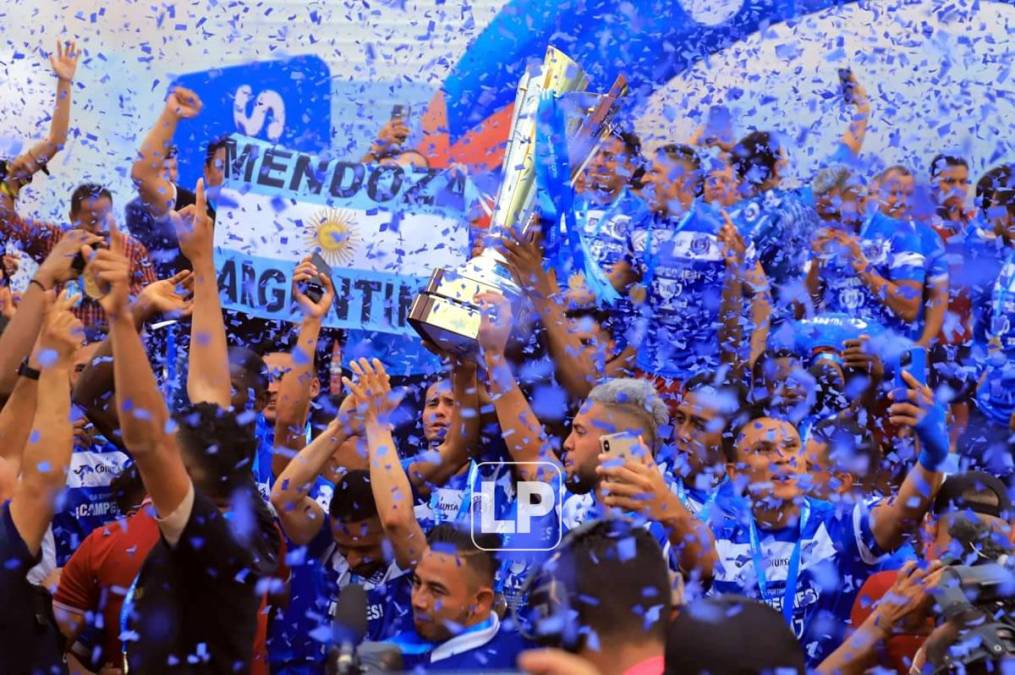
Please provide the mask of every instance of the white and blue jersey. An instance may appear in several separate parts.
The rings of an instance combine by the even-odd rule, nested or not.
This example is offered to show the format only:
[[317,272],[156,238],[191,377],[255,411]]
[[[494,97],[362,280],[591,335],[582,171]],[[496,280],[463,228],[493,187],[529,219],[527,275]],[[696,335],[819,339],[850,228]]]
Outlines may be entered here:
[[721,304],[725,277],[725,261],[718,234],[723,224],[719,216],[710,206],[697,202],[685,215],[674,219],[655,217],[632,229],[628,236],[625,259],[641,280],[646,289],[646,301],[636,308],[639,340],[636,361],[639,370],[668,378],[686,380],[701,372],[715,369],[720,363],[719,333]]
[[748,257],[755,258],[760,262],[772,288],[774,302],[772,320],[776,324],[792,316],[791,302],[805,303],[808,297],[803,281],[811,236],[821,225],[814,208],[807,203],[806,198],[796,191],[775,189],[736,204],[729,214],[748,247]]
[[990,301],[990,320],[987,326],[986,336],[989,342],[995,344],[1003,351],[1009,362],[1015,362],[1015,249],[1010,248],[1001,266],[999,273],[992,290]]
[[406,671],[418,672],[443,671],[473,672],[488,671],[515,671],[518,654],[536,646],[527,642],[517,631],[501,621],[495,613],[491,613],[490,619],[470,627],[444,642],[435,644],[422,639],[413,629],[392,638],[389,643],[397,646],[402,655],[402,668]]
[[[851,256],[832,241],[824,250],[821,275],[823,287],[820,312],[840,313],[880,325],[901,335],[910,335],[913,327],[888,308],[885,298],[876,296],[858,276],[851,263]],[[909,223],[888,218],[878,213],[866,221],[860,230],[859,237],[862,250],[869,263],[880,276],[894,283],[906,281],[917,282],[919,288],[911,292],[922,297],[922,286],[926,276],[926,260],[923,252],[924,246],[914,227]]]
[[614,264],[624,259],[626,251],[627,234],[651,215],[644,202],[625,188],[615,199],[608,203],[603,204],[585,194],[579,194],[575,196],[574,207],[577,228],[588,252],[603,271],[608,273]]
[[[948,282],[949,276],[948,258],[945,245],[940,236],[931,226],[923,222],[914,220],[909,223],[915,231],[920,243],[925,262],[925,287],[929,288],[939,283]],[[924,303],[921,303],[920,312],[910,336],[914,339],[918,339],[922,336],[925,310]],[[929,302],[929,298],[924,299]]]
[[63,566],[92,530],[122,515],[112,495],[111,483],[130,461],[130,457],[118,447],[101,436],[96,436],[94,443],[86,447],[74,443],[65,489],[59,499],[52,523],[52,529],[55,545],[57,566]]
[[[806,497],[806,508],[801,508],[801,521],[793,527],[772,530],[752,527],[753,517],[748,509],[741,509],[737,515],[724,514],[721,522],[712,522],[718,555],[710,595],[738,594],[762,600],[784,615],[789,614],[791,628],[805,649],[808,665],[815,668],[844,638],[855,596],[868,576],[876,570],[883,553],[876,544],[867,505],[859,503],[843,507]],[[792,598],[786,599],[788,586],[796,589]],[[788,601],[792,607],[783,610]]]
[[949,242],[949,259],[951,270],[949,281],[951,287],[968,292],[971,305],[972,343],[983,350],[987,345],[992,309],[991,303],[994,290],[1006,257],[1010,251],[1003,240],[988,229],[984,222],[975,226],[971,224],[958,241]]
[[[466,530],[481,527],[481,510],[482,482],[494,483],[494,516],[495,520],[515,522],[518,502],[515,493],[515,479],[509,463],[504,461],[477,461],[471,460],[468,471],[454,475],[443,486],[432,488],[428,500],[416,495],[414,511],[423,532],[428,532],[440,522],[451,522]],[[545,518],[534,520],[530,533],[501,534],[501,549],[498,555],[499,567],[495,575],[495,587],[513,609],[523,601],[523,586],[534,566],[541,564],[549,555],[561,535],[555,511]],[[415,459],[403,460],[404,465],[411,464]]]
[[270,630],[269,653],[273,672],[299,673],[321,672],[333,638],[332,625],[342,590],[350,584],[362,584],[366,590],[368,603],[367,610],[368,630],[366,639],[377,641],[388,639],[412,626],[411,593],[411,575],[392,562],[367,579],[351,572],[345,558],[338,552],[332,536],[330,518],[326,517],[320,531],[309,544],[289,550],[286,561],[293,573],[290,585],[290,605],[285,612],[276,615]]
[[[566,493],[561,511],[564,534],[589,522],[614,517],[606,508],[599,504],[593,492],[585,494],[576,494]],[[672,549],[667,530],[657,522],[648,520],[639,514],[625,513],[615,511],[611,513],[619,514],[636,524],[645,527],[657,542],[667,562],[672,578],[680,574],[678,553]]]

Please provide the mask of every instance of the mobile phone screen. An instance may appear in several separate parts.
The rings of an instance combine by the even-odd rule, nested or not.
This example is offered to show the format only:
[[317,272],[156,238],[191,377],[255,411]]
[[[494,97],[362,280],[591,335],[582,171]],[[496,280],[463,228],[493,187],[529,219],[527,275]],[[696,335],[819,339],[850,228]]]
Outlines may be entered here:
[[896,386],[900,388],[908,388],[909,386],[905,381],[902,376],[903,371],[908,371],[916,380],[922,384],[926,384],[927,380],[926,375],[926,349],[922,347],[914,347],[901,355],[898,367],[896,371]]

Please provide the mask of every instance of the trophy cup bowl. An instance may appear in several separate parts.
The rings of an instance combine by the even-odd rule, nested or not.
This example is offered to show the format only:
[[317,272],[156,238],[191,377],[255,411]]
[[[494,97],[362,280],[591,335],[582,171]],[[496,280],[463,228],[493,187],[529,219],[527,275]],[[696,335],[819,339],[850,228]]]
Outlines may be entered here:
[[[481,254],[455,269],[438,269],[433,272],[426,286],[415,298],[407,320],[420,335],[448,353],[465,354],[475,352],[482,311],[475,305],[474,297],[481,292],[492,291],[504,296],[511,304],[515,317],[519,317],[525,306],[523,292],[515,280],[504,256],[493,247],[487,247]],[[579,65],[555,47],[549,47],[539,74],[524,74],[517,89],[508,141],[502,166],[503,179],[498,189],[490,225],[490,232],[524,231],[531,220],[535,198],[536,123],[540,101],[545,94],[560,97],[583,93],[589,79]],[[567,122],[568,150],[573,180],[593,156],[599,144],[611,131],[610,126],[620,98],[626,91],[626,81],[620,76],[609,92]]]

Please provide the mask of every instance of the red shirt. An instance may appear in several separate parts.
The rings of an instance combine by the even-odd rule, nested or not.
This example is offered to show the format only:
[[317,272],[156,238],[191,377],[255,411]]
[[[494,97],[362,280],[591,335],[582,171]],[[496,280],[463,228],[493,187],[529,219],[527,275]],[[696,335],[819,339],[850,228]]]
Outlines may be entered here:
[[[855,599],[850,618],[852,626],[858,627],[870,616],[876,603],[885,595],[895,582],[898,571],[884,571],[873,574],[865,581]],[[890,637],[881,651],[879,661],[882,667],[895,669],[898,673],[908,673],[916,653],[926,639],[926,635],[908,634],[903,633]]]
[[[161,535],[151,504],[146,504],[136,513],[98,528],[88,535],[63,569],[54,601],[55,608],[82,615],[91,612],[101,612],[103,624],[102,657],[104,663],[112,663],[122,667],[122,645],[119,639],[120,629],[120,614],[124,599],[148,554],[158,541]],[[268,675],[266,643],[269,613],[266,597],[262,597],[258,615],[253,651],[252,675]],[[283,537],[279,560],[279,577],[284,579],[289,575],[285,563],[285,541]]]
[[[17,213],[6,207],[0,207],[0,233],[5,239],[17,242],[22,250],[40,264],[49,254],[65,232],[59,227],[50,223],[22,219]],[[131,294],[136,296],[147,285],[157,280],[155,269],[149,258],[148,252],[144,245],[132,237],[127,236],[125,254],[129,261],[130,289]],[[98,301],[84,295],[80,302],[72,311],[86,327],[105,328],[107,324],[104,311]]]
[[126,594],[149,552],[159,540],[160,532],[150,506],[144,506],[137,512],[125,519],[118,520],[98,528],[88,535],[63,569],[54,601],[55,607],[76,613],[101,612],[104,627],[102,644],[103,660],[119,664],[122,647],[119,637],[120,629],[120,612]]

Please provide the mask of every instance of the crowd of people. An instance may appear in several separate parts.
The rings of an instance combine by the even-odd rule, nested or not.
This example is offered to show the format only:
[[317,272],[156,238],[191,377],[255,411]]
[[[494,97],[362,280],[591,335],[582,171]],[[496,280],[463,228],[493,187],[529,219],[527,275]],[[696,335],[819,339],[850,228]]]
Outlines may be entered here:
[[[293,272],[294,322],[271,325],[222,310],[214,258],[214,192],[229,173],[226,144],[212,140],[195,190],[177,184],[175,133],[179,121],[201,114],[200,97],[176,88],[142,140],[130,174],[139,189],[118,225],[109,189],[84,183],[69,198],[68,224],[39,223],[20,211],[17,198],[68,142],[78,50],[61,42],[51,57],[57,99],[47,137],[0,164],[0,231],[7,247],[37,260],[39,268],[24,289],[4,284],[0,366],[0,598],[0,673],[297,673],[453,670],[573,674],[816,672],[1010,672],[1015,665],[1015,579],[1012,575],[1015,389],[1015,164],[1000,164],[974,178],[966,156],[930,153],[924,167],[881,166],[862,148],[872,102],[852,75],[844,102],[851,118],[836,152],[805,187],[782,184],[792,149],[774,132],[755,130],[738,139],[710,130],[643,155],[637,136],[620,130],[605,139],[574,186],[574,218],[583,244],[614,292],[548,266],[538,226],[488,233],[473,222],[475,251],[495,247],[524,293],[519,303],[491,291],[473,299],[482,316],[474,350],[459,353],[413,337],[337,332],[323,325],[337,293],[308,257]],[[426,157],[405,147],[407,120],[387,123],[363,162],[427,163]]]

